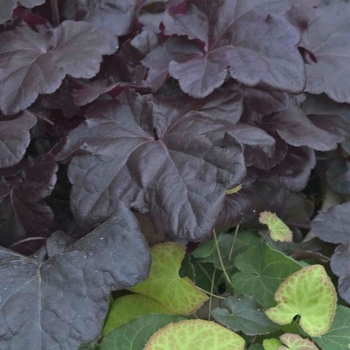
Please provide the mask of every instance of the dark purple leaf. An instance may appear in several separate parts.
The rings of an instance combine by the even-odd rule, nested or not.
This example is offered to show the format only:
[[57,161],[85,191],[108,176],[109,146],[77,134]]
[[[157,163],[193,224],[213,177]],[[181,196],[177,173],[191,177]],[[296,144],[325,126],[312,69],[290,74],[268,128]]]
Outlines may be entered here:
[[[295,101],[290,101],[289,108],[285,110],[272,115],[267,116],[263,118],[261,123],[272,130],[276,130],[280,137],[290,145],[297,147],[303,146],[307,146],[313,149],[321,151],[328,151],[336,148],[338,143],[342,142],[344,140],[344,136],[335,134],[334,132],[328,132],[329,129],[336,128],[337,126],[338,119],[334,118],[334,126],[331,118],[329,118],[324,120],[329,123],[327,128],[319,128],[309,119]],[[319,118],[315,117],[313,119],[322,124],[321,115]]]
[[[207,96],[216,88],[222,85],[226,77],[226,69],[233,78],[246,85],[251,86],[262,84],[291,92],[300,92],[304,87],[305,82],[304,65],[297,49],[300,38],[298,31],[278,14],[283,13],[290,7],[287,1],[278,2],[269,0],[259,1],[252,0],[248,1],[226,0],[219,3],[207,0],[188,0],[186,13],[171,12],[171,8],[166,12],[163,20],[166,35],[185,35],[190,39],[196,39],[202,43],[204,47],[192,45],[192,55],[175,56],[170,57],[169,68],[170,75],[178,80],[183,91],[194,97],[199,98]],[[146,66],[153,69],[149,74],[154,74],[154,68],[155,62],[147,56],[144,62]]]
[[304,194],[291,192],[275,183],[268,183],[258,180],[250,186],[248,188],[255,196],[256,205],[261,207],[261,211],[270,211],[277,214],[278,217],[284,220],[300,223],[308,222],[310,217],[314,210],[313,204]]
[[2,204],[2,212],[0,212],[0,217],[2,220],[0,227],[2,234],[2,244],[8,246],[18,240],[26,238],[29,236],[46,236],[53,221],[53,213],[50,207],[46,203],[44,199],[51,194],[57,180],[56,173],[58,166],[52,159],[46,157],[33,161],[29,159],[23,167],[20,173],[16,176],[12,178],[8,178],[8,185],[11,189],[10,196]]
[[266,115],[283,110],[288,108],[289,99],[289,95],[287,93],[274,90],[270,89],[256,88],[243,87],[242,90],[244,102],[244,108],[248,114],[255,112],[262,115]]
[[27,111],[24,111],[22,115],[15,119],[10,120],[6,121],[0,121],[0,169],[10,167],[18,163],[23,157],[28,146],[30,142],[30,135],[29,130],[36,124],[37,120],[35,116]]
[[130,287],[144,280],[148,274],[150,263],[150,256],[148,246],[141,233],[136,219],[124,206],[120,205],[112,218],[69,247],[65,252],[55,255],[42,264],[31,258],[25,257],[3,248],[0,249],[1,280],[5,288],[1,288],[0,315],[0,348],[5,349],[29,349],[44,350],[48,349],[73,350],[77,349],[81,343],[96,340],[101,333],[104,319],[108,310],[109,292]]
[[258,219],[258,214],[263,211],[262,207],[259,202],[257,196],[250,191],[243,188],[236,193],[226,196],[223,209],[222,209],[215,225],[217,232],[221,232],[225,230],[243,223],[249,222]]
[[107,0],[85,1],[76,1],[78,5],[77,8],[78,19],[90,23],[95,27],[103,30],[109,35],[111,42],[115,50],[118,48],[118,36],[122,36],[128,34],[134,21],[137,9],[140,4],[140,0]]
[[19,4],[25,7],[30,8],[43,4],[46,0],[18,0],[20,1],[14,0],[0,0],[0,9],[1,7],[0,16],[0,24],[2,24],[7,21],[11,17],[13,9]]
[[181,59],[194,57],[202,54],[202,49],[200,43],[191,42],[183,37],[171,37],[164,43],[152,50],[142,61],[145,66],[149,68],[147,79],[148,84],[151,86],[153,91],[158,90],[164,83],[168,75],[169,68],[169,64],[174,58]]
[[319,116],[323,115],[328,116],[340,116],[346,121],[350,122],[350,108],[349,104],[343,103],[339,103],[335,102],[326,96],[325,94],[321,95],[315,95],[307,94],[305,101],[302,102],[302,109],[306,115],[315,115]]
[[73,82],[67,79],[65,79],[59,89],[52,94],[43,97],[41,102],[44,107],[48,109],[54,109],[61,110],[65,118],[71,118],[79,114],[80,108],[75,105],[73,101],[72,90],[73,92]]
[[350,194],[350,162],[341,158],[331,159],[327,169],[326,174],[327,181],[329,185],[335,192],[343,194]]
[[348,242],[339,245],[336,249],[331,259],[330,265],[333,272],[339,277],[338,284],[338,291],[340,295],[346,302],[350,304],[350,243]]
[[245,158],[247,166],[253,166],[256,168],[264,170],[268,170],[274,167],[282,161],[286,156],[288,152],[288,146],[285,141],[282,140],[276,132],[269,132],[268,128],[263,125],[260,128],[276,139],[275,140],[275,149],[273,154],[268,154],[258,147],[254,148],[250,147],[246,147],[245,152]]
[[158,38],[154,31],[149,30],[145,29],[141,33],[137,35],[131,40],[131,44],[143,57],[145,56],[154,49],[158,46]]
[[311,171],[316,165],[315,153],[312,149],[305,147],[298,147],[288,146],[287,156],[278,164],[270,170],[264,171],[252,168],[251,169],[256,175],[262,179],[266,179],[270,183],[277,183],[288,190],[297,192],[303,190],[308,182]]
[[[89,110],[86,116],[87,120],[68,137],[66,144],[58,159],[64,158],[81,148],[69,166],[69,176],[73,185],[71,199],[71,205],[76,218],[86,224],[94,225],[110,216],[119,200],[149,217],[156,229],[161,228],[169,235],[192,240],[200,240],[210,233],[224,202],[225,190],[237,186],[241,181],[245,173],[241,143],[256,143],[247,136],[255,134],[258,140],[266,138],[273,146],[273,140],[261,130],[245,125],[233,125],[220,119],[215,120],[194,112],[187,113],[191,108],[182,101],[158,101],[147,96],[123,92],[117,100],[100,104]],[[269,151],[267,143],[264,147]]]
[[211,117],[215,119],[222,119],[227,121],[233,124],[237,123],[241,117],[243,109],[243,105],[242,94],[234,88],[227,88],[225,89],[218,89],[215,91],[202,101],[202,105],[199,110],[201,114],[207,116]]
[[147,86],[144,81],[136,82],[135,83],[129,82],[123,82],[113,83],[108,80],[97,80],[90,83],[82,83],[80,82],[76,84],[76,88],[73,90],[72,95],[74,100],[74,104],[78,106],[83,106],[94,101],[101,95],[107,93],[116,96],[122,91],[126,89],[133,89],[138,90],[146,88]]
[[337,244],[340,243],[350,243],[350,217],[349,213],[350,207],[350,201],[339,205],[336,205],[325,211],[320,212],[311,223],[312,228],[312,232],[318,237],[324,241]]
[[58,89],[63,79],[67,74],[77,78],[91,78],[98,72],[100,63],[103,55],[112,53],[114,49],[110,45],[105,33],[96,29],[88,23],[80,22],[66,21],[53,30],[49,38],[33,31],[26,27],[0,33],[0,102],[2,111],[6,114],[13,114],[30,106],[40,93],[47,94],[52,93]]
[[345,102],[350,103],[350,82],[347,78],[350,73],[349,56],[350,58],[350,8],[347,3],[337,2],[332,2],[327,6],[321,6],[315,10],[315,18],[303,34],[302,41],[300,45],[310,51],[317,58],[317,63],[309,62],[309,65],[312,66],[313,70],[319,72],[323,78],[323,83],[308,88],[308,91],[314,94],[326,93],[329,97],[338,102]]

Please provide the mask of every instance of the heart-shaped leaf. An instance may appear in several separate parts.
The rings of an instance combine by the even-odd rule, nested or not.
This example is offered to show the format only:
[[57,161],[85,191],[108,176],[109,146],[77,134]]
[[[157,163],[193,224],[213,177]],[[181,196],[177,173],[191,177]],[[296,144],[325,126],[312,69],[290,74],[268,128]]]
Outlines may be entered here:
[[272,240],[276,241],[287,242],[292,242],[293,237],[292,232],[284,222],[281,219],[280,220],[276,214],[268,211],[263,211],[265,212],[260,213],[259,222],[268,226],[270,235],[271,236]]
[[216,323],[197,319],[198,320],[186,320],[175,323],[172,323],[159,330],[150,338],[145,347],[144,350],[218,350],[243,350],[246,342],[239,335]]
[[313,265],[304,268],[289,276],[278,288],[275,294],[275,299],[278,305],[269,309],[264,313],[274,322],[283,325],[291,322],[295,316],[300,315],[300,325],[303,330],[311,336],[319,336],[327,332],[331,327],[335,311],[337,298],[335,289],[323,266],[319,265]]

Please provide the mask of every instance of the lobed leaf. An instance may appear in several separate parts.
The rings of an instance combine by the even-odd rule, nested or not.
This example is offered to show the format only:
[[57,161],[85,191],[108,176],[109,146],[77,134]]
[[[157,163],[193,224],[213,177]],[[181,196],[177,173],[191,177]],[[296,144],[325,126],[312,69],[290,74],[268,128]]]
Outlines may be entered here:
[[[169,8],[163,19],[166,35],[185,35],[190,39],[198,39],[185,44],[189,49],[182,49],[183,55],[166,45],[159,48],[158,52],[165,52],[161,65],[164,73],[168,69],[171,76],[178,80],[183,91],[196,98],[202,98],[209,95],[216,88],[222,85],[228,73],[236,80],[248,86],[255,86],[259,84],[265,84],[274,88],[294,92],[300,92],[304,86],[304,66],[300,55],[296,48],[300,38],[298,31],[285,20],[276,14],[282,13],[290,6],[287,1],[276,2],[271,0],[257,1],[253,0],[241,2],[236,0],[224,0],[219,3],[214,3],[208,0],[202,1],[192,0],[186,2],[186,11],[176,12]],[[151,69],[150,75],[159,75],[156,71],[155,57],[160,57],[151,52],[150,56],[146,57],[144,64]],[[197,41],[202,43],[201,48]]]
[[[242,144],[250,144],[254,147],[262,147],[268,153],[274,145],[273,139],[259,129],[245,125],[234,125],[223,120],[207,117],[195,110],[197,102],[193,99],[176,102],[172,99],[152,98],[148,95],[141,96],[133,92],[125,91],[118,96],[118,100],[97,104],[86,113],[87,120],[70,134],[63,149],[57,157],[59,161],[76,152],[70,164],[68,174],[72,184],[71,205],[76,218],[86,225],[95,225],[109,217],[117,204],[121,200],[136,211],[147,215],[156,229],[162,228],[166,234],[195,241],[202,239],[210,234],[224,204],[225,190],[237,186],[245,173]],[[255,139],[250,138],[254,133]]]
[[234,264],[241,272],[234,274],[231,281],[234,291],[238,293],[252,295],[263,307],[270,307],[274,305],[274,294],[280,284],[290,275],[301,269],[302,265],[280,252],[273,249],[263,242],[250,248],[236,258]]
[[45,36],[26,27],[0,33],[0,98],[1,110],[6,114],[14,114],[30,106],[40,94],[49,94],[55,92],[59,87],[63,79],[67,74],[77,78],[91,78],[97,74],[103,55],[112,53],[115,49],[110,44],[104,33],[96,29],[88,23],[82,22],[66,21]]
[[100,335],[104,318],[108,310],[109,291],[130,287],[147,277],[150,261],[148,246],[139,230],[137,221],[128,209],[120,205],[114,216],[109,220],[69,247],[62,253],[54,256],[42,263],[32,258],[25,257],[3,248],[0,251],[0,269],[1,279],[6,287],[1,290],[0,315],[0,347],[5,350],[24,348],[41,350],[52,349],[76,350],[80,343],[93,341]]

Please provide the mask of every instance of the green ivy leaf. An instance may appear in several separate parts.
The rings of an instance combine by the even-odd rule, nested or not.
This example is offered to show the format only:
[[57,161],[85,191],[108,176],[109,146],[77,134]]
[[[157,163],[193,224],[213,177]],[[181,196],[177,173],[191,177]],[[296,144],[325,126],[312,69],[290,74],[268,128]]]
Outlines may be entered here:
[[311,265],[300,270],[289,276],[278,288],[275,294],[275,299],[277,302],[277,306],[271,308],[264,313],[274,322],[282,325],[290,323],[297,314],[301,317],[300,324],[303,330],[311,336],[319,336],[327,332],[331,327],[335,311],[337,298],[335,289],[323,266],[319,265]]
[[268,226],[269,232],[272,240],[276,241],[287,242],[292,242],[293,238],[293,236],[292,232],[284,222],[274,213],[267,211],[263,211],[265,212],[260,213],[259,222]]
[[150,338],[145,347],[144,350],[218,350],[224,349],[237,350],[243,350],[245,345],[244,339],[237,334],[218,324],[213,322],[201,320],[186,320],[170,324],[159,330]]
[[128,322],[138,316],[152,314],[150,313],[164,314],[169,313],[164,305],[157,301],[147,296],[134,294],[123,296],[115,300],[112,304],[105,323],[103,331],[103,335],[106,335],[115,329]]
[[212,311],[212,315],[216,321],[235,331],[241,331],[247,335],[267,334],[278,330],[280,327],[276,324],[270,321],[262,310],[260,305],[252,297],[245,295],[235,295],[225,300],[226,305],[229,309],[216,308],[216,309]]
[[[233,234],[227,234],[225,233],[219,234],[217,238],[218,242],[218,246],[222,257],[225,268],[228,270],[232,268],[234,259],[240,254],[250,247],[257,244],[261,242],[261,239],[252,231],[247,230],[239,232],[235,238]],[[192,256],[193,256],[203,262],[213,263],[217,269],[222,269],[220,261],[214,239],[211,239],[203,244],[199,247],[193,251]]]
[[160,329],[172,322],[178,322],[184,319],[183,317],[172,315],[164,315],[154,314],[152,315],[140,316],[109,333],[103,340],[100,347],[100,350],[143,350],[145,345],[151,336]]
[[319,345],[321,349],[342,350],[350,350],[350,308],[342,306],[338,306],[335,315],[331,329],[325,334],[319,337],[312,337],[313,340]]
[[263,306],[267,308],[275,305],[274,294],[278,287],[288,276],[302,268],[301,264],[290,258],[280,252],[273,249],[263,242],[248,249],[242,254],[235,259],[234,264],[240,271],[232,276],[232,286],[235,291],[240,294],[247,294],[252,296]]

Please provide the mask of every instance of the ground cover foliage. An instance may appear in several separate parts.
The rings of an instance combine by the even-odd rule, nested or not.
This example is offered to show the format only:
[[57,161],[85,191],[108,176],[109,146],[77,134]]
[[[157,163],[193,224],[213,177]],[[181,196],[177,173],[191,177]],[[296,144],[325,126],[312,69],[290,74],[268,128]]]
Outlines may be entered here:
[[0,0],[0,348],[4,350],[88,349],[115,350],[174,349],[247,349],[256,350],[349,349],[350,340],[350,223],[349,219],[350,89],[350,4],[344,0],[167,0],[61,0]]

